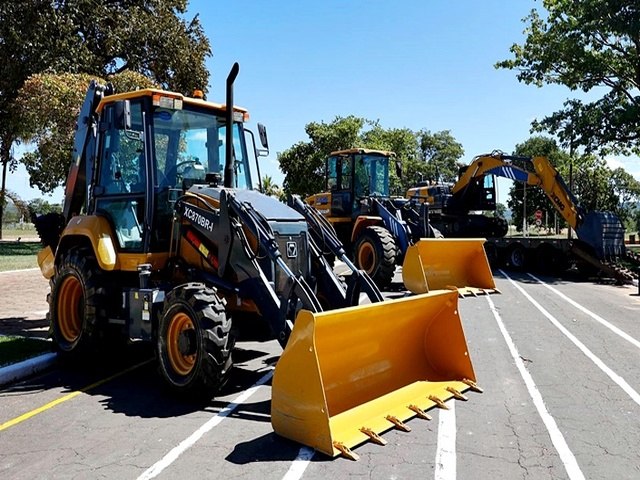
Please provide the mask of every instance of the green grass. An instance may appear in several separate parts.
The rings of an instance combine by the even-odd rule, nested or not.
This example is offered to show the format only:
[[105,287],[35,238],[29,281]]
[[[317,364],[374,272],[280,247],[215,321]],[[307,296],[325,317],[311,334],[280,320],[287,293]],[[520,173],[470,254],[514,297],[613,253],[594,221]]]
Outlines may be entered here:
[[36,339],[13,336],[0,336],[0,367],[15,363],[37,356],[44,353],[51,352],[51,343],[40,339]]
[[34,268],[38,267],[37,260],[37,254],[43,246],[38,242],[26,242],[4,241],[0,241],[0,271],[17,270],[21,269]]
[[7,225],[3,225],[2,232],[2,240],[16,240],[19,238],[37,238],[38,236],[36,229],[33,225],[29,224],[21,228],[10,227]]

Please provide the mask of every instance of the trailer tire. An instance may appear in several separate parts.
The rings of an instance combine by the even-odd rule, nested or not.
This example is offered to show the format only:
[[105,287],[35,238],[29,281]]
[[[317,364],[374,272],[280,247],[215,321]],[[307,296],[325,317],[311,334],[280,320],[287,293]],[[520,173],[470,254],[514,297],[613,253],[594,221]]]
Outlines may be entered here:
[[225,383],[232,365],[231,353],[234,345],[234,338],[231,332],[231,319],[227,317],[224,303],[215,290],[199,283],[189,283],[175,288],[166,295],[165,306],[160,317],[157,341],[157,353],[161,374],[174,391],[200,397],[211,398]]
[[75,247],[63,253],[59,262],[56,267],[56,272],[50,283],[51,293],[48,298],[49,304],[49,311],[47,315],[50,325],[54,348],[63,359],[70,359],[88,354],[94,350],[99,333],[106,323],[106,298],[104,286],[104,276],[98,265],[93,253],[89,248]]
[[386,228],[378,226],[367,226],[356,241],[354,249],[356,266],[368,273],[381,290],[390,284],[394,274],[396,264],[397,248],[393,237]]
[[526,252],[524,247],[520,244],[514,244],[508,249],[507,254],[506,261],[506,265],[513,269],[517,270],[521,270],[525,268],[526,260]]

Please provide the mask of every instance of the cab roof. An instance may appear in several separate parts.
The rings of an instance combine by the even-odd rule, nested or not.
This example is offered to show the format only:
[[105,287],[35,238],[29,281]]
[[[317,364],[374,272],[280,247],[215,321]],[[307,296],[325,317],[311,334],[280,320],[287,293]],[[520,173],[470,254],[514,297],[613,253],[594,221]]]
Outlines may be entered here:
[[[184,103],[209,109],[222,111],[226,111],[226,105],[207,101],[200,99],[185,96],[179,93],[158,89],[148,88],[105,96],[100,102],[97,111],[100,112],[104,105],[120,100],[129,100],[149,96],[162,96],[180,100]],[[249,111],[245,108],[234,105],[233,110],[244,114]]]
[[371,149],[359,148],[352,148],[348,149],[341,150],[330,152],[330,156],[345,155],[358,154],[377,155],[384,156],[388,157],[395,156],[395,152]]

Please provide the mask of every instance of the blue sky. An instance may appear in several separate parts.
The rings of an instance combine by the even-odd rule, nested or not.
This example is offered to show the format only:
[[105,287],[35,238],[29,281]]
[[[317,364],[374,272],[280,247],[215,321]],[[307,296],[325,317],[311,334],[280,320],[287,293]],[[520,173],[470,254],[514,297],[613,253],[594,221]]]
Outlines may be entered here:
[[[250,128],[259,122],[267,126],[271,150],[269,157],[262,159],[261,170],[281,185],[284,178],[277,165],[276,154],[307,138],[304,129],[308,122],[331,122],[337,116],[354,115],[378,121],[385,128],[427,129],[433,131],[449,130],[466,151],[463,161],[470,161],[476,155],[499,149],[511,153],[515,146],[528,138],[531,121],[556,111],[573,92],[558,86],[533,87],[518,83],[514,71],[494,69],[495,62],[511,57],[509,47],[524,40],[522,18],[541,3],[530,0],[461,0],[457,2],[415,0],[395,2],[376,0],[303,2],[296,1],[249,2],[190,0],[187,18],[198,14],[212,45],[213,55],[206,63],[211,73],[208,100],[224,102],[224,83],[234,61],[240,62],[240,70],[235,89],[235,102],[249,109],[251,116]],[[8,177],[8,186],[24,198],[40,197],[39,191],[29,191],[26,173]],[[620,161],[629,172],[640,178],[640,162],[635,158],[612,160],[617,167]],[[504,202],[510,184],[500,183],[499,199]],[[60,189],[49,201],[58,201],[62,194]]]

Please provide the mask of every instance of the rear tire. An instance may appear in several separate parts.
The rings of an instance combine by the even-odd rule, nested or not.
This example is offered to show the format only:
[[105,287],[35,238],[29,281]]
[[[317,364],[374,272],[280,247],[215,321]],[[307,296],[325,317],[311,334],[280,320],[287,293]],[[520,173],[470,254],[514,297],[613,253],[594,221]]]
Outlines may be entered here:
[[390,284],[394,274],[396,264],[397,248],[394,239],[390,233],[386,228],[378,226],[367,226],[356,241],[354,249],[355,255],[355,263],[357,267],[365,271],[382,290]]
[[160,318],[157,346],[157,351],[161,373],[172,389],[178,392],[210,397],[222,387],[227,379],[232,363],[231,352],[234,345],[234,340],[231,334],[231,321],[226,315],[224,302],[218,296],[215,290],[198,283],[189,283],[175,288],[166,295],[165,306]]
[[95,348],[100,329],[106,324],[106,297],[104,293],[104,281],[102,273],[91,250],[86,248],[73,248],[64,253],[56,269],[56,273],[51,281],[51,294],[49,298],[49,311],[48,316],[55,349],[63,356],[69,358],[87,354]]

